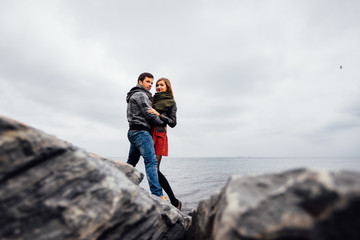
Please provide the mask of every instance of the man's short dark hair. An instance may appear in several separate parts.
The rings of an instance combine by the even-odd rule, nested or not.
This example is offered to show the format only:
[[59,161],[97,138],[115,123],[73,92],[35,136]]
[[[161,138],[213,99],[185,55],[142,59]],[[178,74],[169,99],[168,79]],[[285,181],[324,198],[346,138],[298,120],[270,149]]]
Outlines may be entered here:
[[143,72],[145,73],[140,74],[138,78],[138,82],[141,81],[142,82],[146,77],[154,79],[152,78],[154,78],[152,74],[147,72]]

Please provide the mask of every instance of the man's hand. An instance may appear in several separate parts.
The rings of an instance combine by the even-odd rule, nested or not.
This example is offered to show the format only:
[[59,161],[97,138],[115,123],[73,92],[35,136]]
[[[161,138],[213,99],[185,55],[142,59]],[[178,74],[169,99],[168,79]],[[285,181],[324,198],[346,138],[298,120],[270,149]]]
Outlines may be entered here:
[[147,109],[148,113],[159,116],[162,115],[158,113],[154,108],[150,107],[149,109],[148,107],[148,111]]

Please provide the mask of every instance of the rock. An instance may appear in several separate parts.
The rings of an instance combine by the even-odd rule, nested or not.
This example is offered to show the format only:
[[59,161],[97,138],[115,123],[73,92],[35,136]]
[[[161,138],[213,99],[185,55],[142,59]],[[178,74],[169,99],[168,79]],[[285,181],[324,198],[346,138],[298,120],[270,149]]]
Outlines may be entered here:
[[351,240],[360,239],[360,174],[353,172],[332,172],[302,169],[298,169],[278,174],[270,174],[259,176],[246,177],[234,176],[229,179],[226,185],[219,194],[199,203],[197,210],[193,212],[192,225],[186,234],[186,239],[195,239],[199,240],[208,239],[244,239],[248,240],[263,239],[279,240],[292,239],[303,240],[342,239]]
[[144,175],[143,173],[139,171],[131,165],[124,162],[114,160],[102,157],[96,154],[92,153],[89,154],[92,156],[98,158],[113,166],[117,168],[125,174],[129,179],[131,181],[135,184],[138,185],[141,183],[144,177]]
[[122,171],[102,159],[55,137],[21,123],[0,116],[0,210],[1,214],[0,223],[0,239],[84,239],[88,240],[97,239],[181,239],[191,222],[191,218],[185,215],[167,203],[162,203],[128,179]]
[[188,214],[183,213],[173,206],[168,202],[163,201],[162,199],[153,195],[152,194],[152,198],[156,200],[157,207],[161,209],[161,211],[162,219],[169,225],[174,227],[168,229],[165,235],[166,235],[166,239],[183,239],[185,236],[184,225],[186,229],[186,230],[190,227],[192,218],[187,215]]

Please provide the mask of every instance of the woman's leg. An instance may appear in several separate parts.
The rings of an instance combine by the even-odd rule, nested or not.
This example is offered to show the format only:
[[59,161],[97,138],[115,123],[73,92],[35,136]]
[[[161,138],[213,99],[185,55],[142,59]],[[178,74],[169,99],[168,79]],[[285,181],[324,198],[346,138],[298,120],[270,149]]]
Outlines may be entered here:
[[169,197],[172,205],[176,207],[178,207],[179,203],[178,199],[175,196],[166,178],[160,171],[160,164],[162,156],[160,155],[156,155],[156,156],[158,163],[157,168],[158,172],[159,180],[161,186],[167,194]]
[[156,154],[157,164],[157,171],[159,171],[160,167],[160,165],[162,157],[161,155]]

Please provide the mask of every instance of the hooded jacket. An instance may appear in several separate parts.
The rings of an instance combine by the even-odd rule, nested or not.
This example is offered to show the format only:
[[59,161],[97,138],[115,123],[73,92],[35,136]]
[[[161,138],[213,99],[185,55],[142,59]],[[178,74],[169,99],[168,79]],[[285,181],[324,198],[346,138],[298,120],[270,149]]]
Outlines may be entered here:
[[129,91],[126,98],[127,103],[127,118],[129,125],[130,130],[145,130],[150,132],[151,128],[151,125],[163,125],[164,123],[158,116],[148,113],[147,110],[151,107],[151,103],[152,97],[151,93],[147,90],[140,84],[138,84]]

